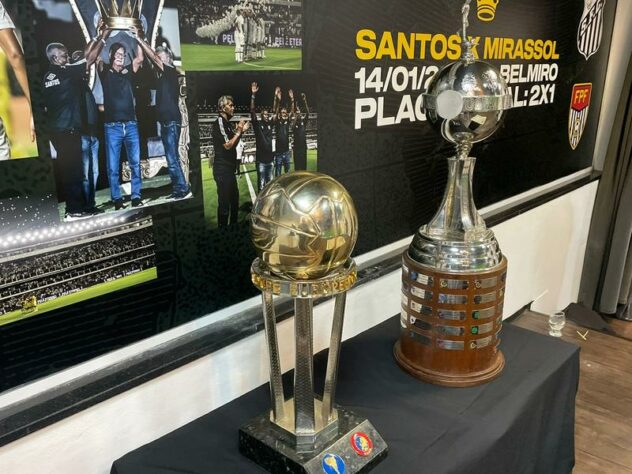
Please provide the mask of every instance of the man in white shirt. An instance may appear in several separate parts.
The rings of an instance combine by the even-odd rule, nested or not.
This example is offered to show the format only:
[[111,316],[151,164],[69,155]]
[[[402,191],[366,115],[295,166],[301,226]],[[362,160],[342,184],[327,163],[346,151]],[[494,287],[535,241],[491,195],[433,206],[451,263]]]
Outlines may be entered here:
[[235,58],[236,62],[240,63],[244,61],[244,41],[245,43],[244,26],[245,20],[242,14],[242,10],[237,10],[237,16],[234,23],[235,30],[234,34],[235,40]]

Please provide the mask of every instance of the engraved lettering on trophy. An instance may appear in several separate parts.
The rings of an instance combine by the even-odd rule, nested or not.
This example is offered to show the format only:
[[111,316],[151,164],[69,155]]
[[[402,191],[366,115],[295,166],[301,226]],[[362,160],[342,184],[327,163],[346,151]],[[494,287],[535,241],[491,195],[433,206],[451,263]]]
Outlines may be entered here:
[[415,296],[424,300],[431,300],[434,294],[430,291],[424,290],[420,288],[411,285],[410,289],[410,293]]
[[466,319],[466,315],[465,311],[448,310],[444,309],[440,309],[437,311],[439,318],[443,319],[454,320],[464,320]]

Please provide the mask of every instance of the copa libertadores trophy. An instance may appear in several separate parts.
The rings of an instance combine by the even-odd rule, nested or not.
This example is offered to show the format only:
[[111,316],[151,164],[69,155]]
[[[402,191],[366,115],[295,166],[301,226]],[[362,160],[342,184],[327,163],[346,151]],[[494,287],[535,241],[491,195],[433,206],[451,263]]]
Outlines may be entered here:
[[495,68],[484,62],[475,59],[471,43],[467,35],[469,0],[463,5],[462,55],[459,60],[446,66],[436,74],[423,97],[427,119],[456,149],[456,155],[448,159],[448,180],[440,208],[430,222],[419,229],[403,256],[401,333],[393,351],[397,362],[407,372],[424,381],[445,386],[471,386],[487,382],[500,374],[504,365],[504,357],[498,348],[501,325],[507,263],[491,230],[487,228],[475,206],[472,193],[472,181],[475,159],[469,155],[473,144],[487,138],[496,131],[506,110],[511,107],[511,97],[503,79]]
[[[269,354],[271,409],[240,428],[239,445],[242,453],[271,472],[296,473],[350,473],[367,471],[387,454],[386,444],[368,420],[334,404],[346,297],[346,292],[356,282],[356,266],[350,255],[357,239],[357,215],[352,201],[345,188],[332,178],[322,174],[303,171],[280,176],[263,189],[255,202],[251,216],[251,237],[258,254],[251,267],[252,282],[262,291],[265,331]],[[286,400],[283,388],[278,339],[273,302],[274,295],[287,295],[294,299],[295,313],[295,365],[293,397]],[[331,336],[322,397],[314,393],[313,346],[313,299],[328,296],[335,297]]]

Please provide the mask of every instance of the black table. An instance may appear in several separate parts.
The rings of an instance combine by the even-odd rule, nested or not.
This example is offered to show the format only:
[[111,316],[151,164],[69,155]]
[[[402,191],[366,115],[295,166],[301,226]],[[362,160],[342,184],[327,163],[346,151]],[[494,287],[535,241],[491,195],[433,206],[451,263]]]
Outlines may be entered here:
[[[389,445],[389,455],[373,472],[379,473],[499,473],[569,473],[574,465],[574,406],[579,374],[579,347],[508,324],[503,326],[501,347],[506,359],[505,370],[499,378],[485,385],[471,388],[444,388],[419,382],[401,371],[393,360],[392,349],[399,333],[399,315],[343,343],[340,364],[337,403],[368,418]],[[266,472],[238,453],[238,429],[240,425],[269,408],[269,393],[265,385],[155,441],[131,452],[114,462],[112,474],[221,473]],[[317,374],[322,374],[325,360],[322,352],[315,359]]]

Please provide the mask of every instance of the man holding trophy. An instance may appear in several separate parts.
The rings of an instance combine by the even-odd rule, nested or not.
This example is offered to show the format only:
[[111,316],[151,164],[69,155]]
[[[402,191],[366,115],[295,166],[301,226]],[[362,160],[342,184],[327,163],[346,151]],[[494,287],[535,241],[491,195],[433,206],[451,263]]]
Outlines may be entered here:
[[178,148],[182,119],[179,107],[179,93],[180,87],[178,77],[179,73],[173,63],[173,55],[170,49],[164,46],[159,46],[154,50],[147,42],[137,27],[133,26],[129,29],[138,42],[144,53],[153,65],[156,76],[156,106],[157,118],[161,126],[161,136],[172,186],[172,198],[176,200],[191,197],[190,188],[186,181],[179,159]]
[[142,206],[141,194],[140,141],[136,117],[133,85],[134,77],[141,66],[144,58],[141,46],[137,47],[136,56],[128,63],[128,51],[123,43],[116,42],[111,45],[108,53],[109,63],[105,63],[100,56],[107,39],[113,30],[101,21],[98,36],[89,43],[86,49],[86,59],[88,67],[96,63],[103,89],[104,99],[105,125],[104,130],[106,149],[107,172],[110,186],[111,197],[117,211],[124,208],[120,186],[120,155],[122,146],[125,146],[127,157],[131,172],[131,197],[132,207]]

